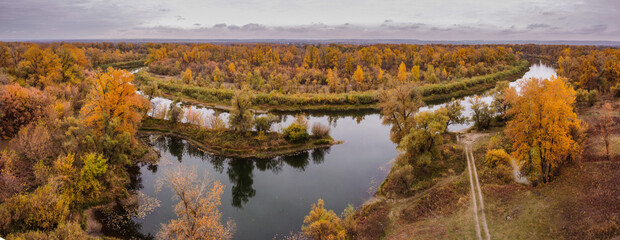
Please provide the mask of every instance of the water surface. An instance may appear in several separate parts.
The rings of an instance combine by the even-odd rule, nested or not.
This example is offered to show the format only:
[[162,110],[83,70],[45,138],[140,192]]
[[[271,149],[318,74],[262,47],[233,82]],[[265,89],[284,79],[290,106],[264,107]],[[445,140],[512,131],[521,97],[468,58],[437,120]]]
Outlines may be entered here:
[[[185,141],[177,138],[151,136],[151,141],[156,149],[161,152],[161,159],[158,166],[143,166],[139,169],[140,187],[139,191],[160,201],[160,207],[144,218],[133,220],[137,232],[145,235],[156,234],[162,224],[176,217],[173,211],[176,201],[166,187],[160,193],[155,193],[155,184],[162,174],[173,166],[181,164],[197,170],[198,173],[208,172],[212,179],[218,180],[226,186],[222,198],[221,210],[224,221],[230,218],[236,222],[238,229],[233,239],[272,239],[275,234],[286,234],[292,231],[299,231],[303,221],[303,217],[308,214],[311,204],[321,198],[325,200],[326,207],[339,213],[349,204],[359,205],[370,198],[389,171],[390,163],[398,154],[393,143],[389,139],[389,126],[382,125],[379,113],[370,111],[355,111],[351,112],[331,113],[312,112],[308,114],[310,123],[319,122],[331,125],[331,135],[338,140],[343,140],[344,144],[333,146],[328,149],[314,150],[295,155],[263,160],[225,158],[203,153]],[[524,78],[537,77],[547,78],[555,74],[555,70],[549,66],[540,63],[533,64],[523,78],[511,83],[512,87]],[[289,125],[293,120],[293,115],[281,115],[282,121],[275,129]],[[470,127],[472,123],[450,125],[448,130],[455,131]],[[171,103],[169,99],[157,98],[152,101],[161,107]],[[460,100],[466,109],[464,114],[471,115],[470,105],[467,97]],[[202,111],[206,115],[215,114],[214,110],[192,106],[195,110]],[[425,107],[420,111],[426,111],[438,108],[444,104],[437,104]],[[491,97],[482,95],[484,102],[491,103]]]

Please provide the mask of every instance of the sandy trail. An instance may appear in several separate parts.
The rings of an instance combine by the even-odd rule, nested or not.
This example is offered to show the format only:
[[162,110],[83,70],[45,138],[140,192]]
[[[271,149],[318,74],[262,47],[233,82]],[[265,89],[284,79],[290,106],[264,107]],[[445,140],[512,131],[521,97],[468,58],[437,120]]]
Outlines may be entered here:
[[[458,137],[458,141],[463,143],[465,147],[465,151],[468,167],[469,177],[472,195],[475,216],[477,238],[481,240],[482,238],[481,230],[480,226],[481,224],[483,229],[487,240],[491,239],[487,224],[486,217],[484,210],[484,205],[482,193],[479,181],[476,167],[475,160],[472,149],[472,143],[479,137],[484,135],[480,134],[466,134]],[[482,222],[480,225],[480,220],[478,214],[479,210],[481,217]]]

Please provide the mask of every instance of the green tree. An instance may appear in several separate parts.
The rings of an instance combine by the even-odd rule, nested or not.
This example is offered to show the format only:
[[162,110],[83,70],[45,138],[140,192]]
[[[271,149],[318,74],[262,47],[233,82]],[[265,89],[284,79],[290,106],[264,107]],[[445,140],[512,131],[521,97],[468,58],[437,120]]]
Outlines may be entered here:
[[105,187],[102,183],[103,179],[102,178],[108,169],[107,160],[100,154],[91,153],[81,158],[84,165],[81,170],[76,185],[76,187],[82,197],[85,198],[80,202],[95,202],[100,201],[100,197],[103,193],[105,191]]
[[271,131],[271,126],[278,121],[278,119],[275,115],[271,114],[267,114],[267,115],[257,117],[254,119],[254,123],[256,131],[268,132]]
[[469,102],[472,106],[473,115],[473,119],[475,123],[476,128],[479,130],[485,129],[489,127],[491,122],[492,113],[490,108],[488,104],[482,101],[482,100],[479,96],[475,96],[469,100]]
[[167,116],[168,114],[168,120],[173,124],[175,124],[181,121],[184,114],[184,113],[183,109],[179,106],[180,99],[176,98],[170,105],[169,110]]
[[503,117],[508,108],[509,107],[505,97],[505,90],[509,88],[509,82],[507,81],[499,81],[501,82],[497,82],[496,87],[491,91],[492,97],[493,95],[493,100],[490,107],[493,109],[493,112]]
[[460,101],[456,100],[453,97],[450,102],[446,104],[445,109],[445,114],[448,116],[449,120],[446,124],[446,132],[447,130],[448,125],[453,124],[461,124],[465,123],[468,119],[467,117],[462,115],[462,110],[463,112],[464,108],[460,103]]
[[407,135],[403,137],[398,146],[398,148],[405,151],[407,156],[412,162],[414,164],[423,166],[429,164],[434,159],[438,158],[440,153],[439,148],[443,143],[443,137],[442,135],[445,131],[446,123],[450,120],[444,110],[439,109],[438,111],[432,112],[426,111],[417,113],[414,118],[414,124],[410,129]]

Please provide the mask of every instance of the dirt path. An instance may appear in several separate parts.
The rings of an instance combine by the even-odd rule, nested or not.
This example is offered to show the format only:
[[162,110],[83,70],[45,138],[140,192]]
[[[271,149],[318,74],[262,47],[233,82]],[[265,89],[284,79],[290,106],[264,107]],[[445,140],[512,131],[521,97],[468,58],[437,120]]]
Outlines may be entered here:
[[[475,160],[472,149],[472,143],[479,137],[484,135],[481,134],[465,134],[458,137],[458,141],[463,143],[465,148],[465,152],[468,166],[469,177],[471,189],[473,203],[477,237],[479,240],[483,239],[482,237],[480,225],[482,225],[482,229],[483,229],[487,240],[490,240],[490,234],[488,229],[488,225],[486,220],[486,216],[484,210],[484,205],[483,198],[475,164]],[[478,214],[479,210],[481,217],[481,222],[480,220]]]

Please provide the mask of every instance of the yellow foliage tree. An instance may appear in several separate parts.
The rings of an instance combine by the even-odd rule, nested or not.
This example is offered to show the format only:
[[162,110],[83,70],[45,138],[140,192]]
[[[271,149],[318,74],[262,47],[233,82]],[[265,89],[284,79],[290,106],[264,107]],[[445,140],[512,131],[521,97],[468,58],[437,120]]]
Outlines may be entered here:
[[548,182],[554,169],[568,159],[574,159],[580,152],[580,148],[573,135],[580,127],[580,123],[572,106],[575,100],[575,92],[571,87],[567,86],[564,79],[552,77],[551,79],[531,79],[524,82],[518,95],[514,87],[506,91],[506,99],[512,106],[506,113],[512,117],[505,131],[512,144],[514,150],[512,154],[520,163],[523,172],[531,176],[538,176],[542,182]]
[[327,77],[327,81],[326,79],[329,88],[331,92],[336,92],[338,89],[340,85],[340,80],[336,75],[332,69],[329,69],[328,72]]
[[183,82],[187,84],[188,84],[192,83],[193,79],[193,75],[191,69],[187,68],[186,71],[183,72],[181,77]]
[[353,77],[356,82],[358,85],[362,85],[364,80],[364,76],[363,69],[358,65]]
[[331,210],[327,211],[324,207],[324,202],[322,199],[318,199],[318,204],[313,204],[309,215],[305,216],[304,220],[304,224],[302,227],[302,231],[313,240],[342,240],[346,239],[346,233],[345,229],[341,225],[341,221],[335,213]]
[[[82,112],[85,117],[84,121],[88,125],[94,127],[100,134],[107,133],[114,137],[117,133],[127,132],[132,135],[136,132],[136,128],[141,119],[140,111],[148,106],[148,102],[141,96],[137,94],[134,85],[131,84],[134,78],[130,72],[124,70],[108,68],[107,72],[99,74],[93,83],[93,88],[90,93],[86,105],[82,108]],[[110,122],[119,121],[115,126]]]
[[413,81],[419,81],[420,77],[420,66],[418,65],[416,65],[412,67],[411,72],[412,77]]
[[405,82],[407,78],[407,72],[406,65],[402,62],[401,61],[399,68],[397,78],[401,83]]
[[38,87],[42,89],[46,86],[59,81],[62,77],[61,73],[62,69],[60,58],[49,49],[43,50],[36,46],[31,46],[24,54],[24,60],[19,63],[20,74],[27,79],[30,85]]

